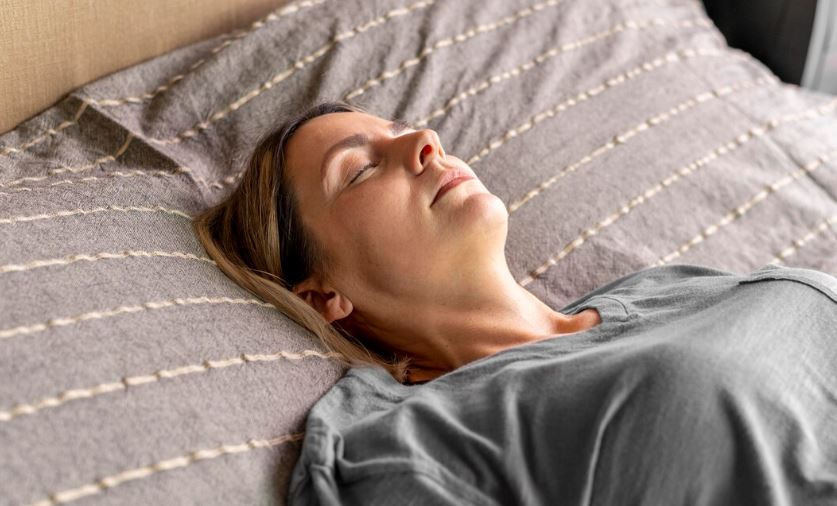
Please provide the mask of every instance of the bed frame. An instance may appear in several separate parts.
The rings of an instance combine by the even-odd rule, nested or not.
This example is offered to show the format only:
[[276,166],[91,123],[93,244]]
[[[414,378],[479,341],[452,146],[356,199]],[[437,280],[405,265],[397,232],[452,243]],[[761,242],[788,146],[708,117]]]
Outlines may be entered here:
[[286,2],[282,0],[151,0],[140,2],[125,2],[118,0],[98,0],[94,3],[78,2],[71,0],[10,0],[3,3],[3,12],[0,16],[0,133],[5,133],[20,123],[66,97],[71,90],[100,77],[191,43],[248,26]]

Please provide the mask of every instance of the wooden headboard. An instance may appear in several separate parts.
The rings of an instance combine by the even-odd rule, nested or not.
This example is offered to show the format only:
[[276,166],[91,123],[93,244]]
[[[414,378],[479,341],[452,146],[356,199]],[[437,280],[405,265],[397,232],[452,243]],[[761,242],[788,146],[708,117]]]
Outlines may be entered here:
[[5,0],[0,11],[0,134],[13,129],[16,125],[56,103],[77,87],[100,77],[179,47],[223,33],[246,27],[287,2],[283,0],[146,0],[140,2],[127,2],[123,0]]

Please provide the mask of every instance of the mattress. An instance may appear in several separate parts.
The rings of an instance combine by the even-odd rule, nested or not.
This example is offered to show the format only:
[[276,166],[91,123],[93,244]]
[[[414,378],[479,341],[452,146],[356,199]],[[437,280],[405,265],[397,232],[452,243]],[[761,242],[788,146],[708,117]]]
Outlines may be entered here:
[[312,334],[223,275],[191,232],[191,217],[228,196],[241,178],[245,160],[257,139],[300,110],[322,100],[345,99],[377,115],[436,130],[448,152],[467,162],[488,189],[507,203],[509,222],[506,252],[510,270],[521,285],[555,309],[610,281],[649,266],[685,263],[745,274],[770,262],[837,273],[837,98],[782,83],[752,56],[729,47],[697,0],[308,0],[288,4],[244,33],[200,41],[75,89],[67,99],[0,137],[0,497],[1,504],[115,503],[124,504],[283,504],[308,410],[346,371]]

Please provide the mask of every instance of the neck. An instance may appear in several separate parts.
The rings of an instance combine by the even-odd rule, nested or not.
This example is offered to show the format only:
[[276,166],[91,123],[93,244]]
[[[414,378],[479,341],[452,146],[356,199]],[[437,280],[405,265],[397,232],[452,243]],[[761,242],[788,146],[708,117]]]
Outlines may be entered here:
[[[405,315],[399,318],[379,320],[364,319],[363,326],[386,348],[396,350],[413,358],[410,377],[410,382],[431,379],[473,361],[496,353],[504,349],[555,336],[577,332],[598,324],[601,320],[596,310],[591,309],[570,317],[552,309],[517,283],[504,262],[496,268],[477,272],[460,272],[456,282],[446,284],[442,290],[423,300],[412,299],[408,305],[400,307],[391,302],[382,315]],[[468,279],[480,281],[476,283],[468,283]]]

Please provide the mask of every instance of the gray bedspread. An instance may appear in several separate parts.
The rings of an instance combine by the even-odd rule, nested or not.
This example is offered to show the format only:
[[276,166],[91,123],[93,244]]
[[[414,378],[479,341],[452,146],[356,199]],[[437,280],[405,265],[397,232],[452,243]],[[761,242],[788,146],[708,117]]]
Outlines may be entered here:
[[832,506],[837,499],[837,278],[818,271],[769,265],[743,276],[699,266],[671,265],[636,272],[596,290],[560,310],[568,315],[595,306],[603,322],[586,331],[520,345],[474,361],[422,385],[400,385],[382,368],[352,368],[310,411],[302,453],[290,483],[289,505],[418,505],[709,506]]
[[0,504],[112,502],[122,504],[281,504],[303,439],[307,411],[345,372],[312,335],[223,275],[193,236],[190,217],[230,195],[255,141],[300,109],[320,100],[345,99],[380,115],[437,130],[447,152],[460,157],[509,208],[508,265],[518,283],[555,308],[624,275],[649,266],[683,262],[743,274],[772,261],[837,274],[837,98],[780,83],[753,57],[729,48],[697,0],[299,0],[243,30],[173,51],[83,86],[52,107],[0,137]]

